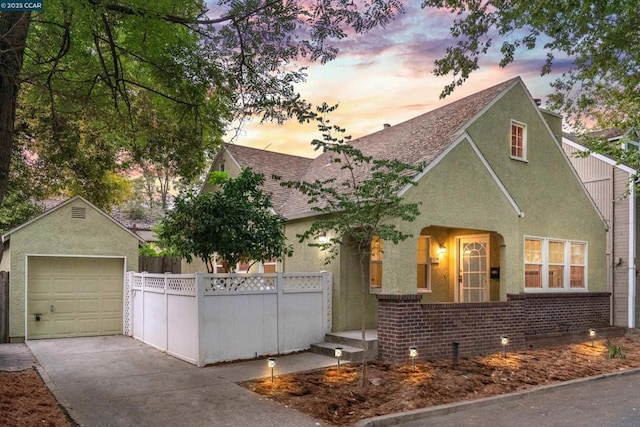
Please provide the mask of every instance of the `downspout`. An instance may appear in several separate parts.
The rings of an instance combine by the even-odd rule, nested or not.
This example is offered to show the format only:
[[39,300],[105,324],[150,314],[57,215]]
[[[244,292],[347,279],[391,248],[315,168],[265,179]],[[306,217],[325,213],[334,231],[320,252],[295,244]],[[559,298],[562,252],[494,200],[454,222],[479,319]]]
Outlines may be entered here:
[[631,175],[629,182],[630,189],[629,200],[629,246],[628,263],[629,267],[628,276],[628,328],[635,328],[635,309],[636,287],[636,267],[635,263],[636,255],[636,202],[635,175]]

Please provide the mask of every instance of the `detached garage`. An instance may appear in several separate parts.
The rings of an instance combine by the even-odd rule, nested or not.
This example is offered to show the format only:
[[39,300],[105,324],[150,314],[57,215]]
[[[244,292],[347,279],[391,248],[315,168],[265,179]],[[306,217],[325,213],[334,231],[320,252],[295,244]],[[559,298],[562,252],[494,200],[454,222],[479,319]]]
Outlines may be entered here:
[[138,271],[138,246],[142,240],[123,226],[81,197],[77,196],[61,204],[2,236],[4,247],[0,268],[10,270],[10,296],[9,337],[12,342],[30,339],[122,334],[124,276],[126,271]]

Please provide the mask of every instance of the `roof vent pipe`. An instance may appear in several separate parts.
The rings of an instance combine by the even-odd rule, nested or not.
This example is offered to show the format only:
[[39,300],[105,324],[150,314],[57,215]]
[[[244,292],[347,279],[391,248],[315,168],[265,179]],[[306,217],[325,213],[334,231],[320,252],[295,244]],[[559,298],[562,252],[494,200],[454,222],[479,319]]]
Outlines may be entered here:
[[383,124],[383,128],[389,128],[392,126],[388,123],[384,123],[386,124]]

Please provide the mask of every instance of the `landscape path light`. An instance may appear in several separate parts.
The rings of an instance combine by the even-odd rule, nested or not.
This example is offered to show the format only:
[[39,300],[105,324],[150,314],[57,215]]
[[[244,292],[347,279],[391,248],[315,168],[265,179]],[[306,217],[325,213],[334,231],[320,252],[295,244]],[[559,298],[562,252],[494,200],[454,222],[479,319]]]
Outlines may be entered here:
[[337,369],[339,373],[340,371],[340,359],[342,356],[343,347],[336,347],[334,350],[334,355],[337,359]]
[[503,347],[504,352],[503,355],[505,358],[507,355],[506,351],[507,353],[508,337],[505,335],[501,337],[501,343]]
[[593,348],[594,344],[594,340],[596,335],[596,332],[594,328],[590,328],[589,331],[589,336],[591,340],[591,345]]
[[412,361],[412,366],[414,372],[415,370],[415,360],[418,354],[417,348],[414,346],[413,346],[409,348],[409,355]]
[[276,360],[274,357],[270,357],[269,359],[268,357],[268,366],[271,370],[271,381],[273,384],[274,380],[274,369],[276,365]]

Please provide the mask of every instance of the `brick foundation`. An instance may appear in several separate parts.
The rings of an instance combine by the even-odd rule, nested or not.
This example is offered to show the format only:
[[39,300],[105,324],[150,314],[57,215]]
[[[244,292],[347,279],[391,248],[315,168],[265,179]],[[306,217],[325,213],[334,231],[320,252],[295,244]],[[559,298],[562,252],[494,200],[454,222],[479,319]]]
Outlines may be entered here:
[[406,363],[408,359],[408,347],[417,346],[420,360],[452,357],[454,342],[458,343],[458,357],[495,353],[503,350],[499,338],[504,335],[509,337],[509,350],[519,350],[527,347],[526,337],[530,335],[541,335],[560,332],[575,332],[588,329],[609,326],[609,293],[572,293],[568,294],[523,294],[507,295],[507,301],[482,303],[443,303],[421,304],[421,295],[378,295],[378,333],[379,359],[393,363]]

